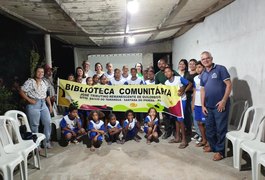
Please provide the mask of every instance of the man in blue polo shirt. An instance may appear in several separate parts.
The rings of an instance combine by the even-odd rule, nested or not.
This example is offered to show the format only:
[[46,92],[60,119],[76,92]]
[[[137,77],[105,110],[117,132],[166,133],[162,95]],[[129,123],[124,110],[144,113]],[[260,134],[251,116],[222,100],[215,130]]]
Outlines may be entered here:
[[228,120],[229,108],[229,96],[231,92],[231,83],[230,76],[227,70],[224,66],[218,65],[213,63],[213,58],[210,52],[205,51],[201,55],[201,63],[205,66],[205,70],[201,76],[201,95],[202,107],[203,113],[207,116],[206,123],[206,135],[209,146],[204,148],[204,152],[215,152],[213,159],[215,161],[221,160],[224,156],[225,144],[225,138],[227,131]]

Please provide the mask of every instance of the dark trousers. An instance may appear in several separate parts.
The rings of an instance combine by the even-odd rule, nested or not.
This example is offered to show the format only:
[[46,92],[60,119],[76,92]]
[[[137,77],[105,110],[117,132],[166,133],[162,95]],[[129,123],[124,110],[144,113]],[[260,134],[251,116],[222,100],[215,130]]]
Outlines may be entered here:
[[187,132],[191,132],[192,131],[192,127],[193,117],[191,107],[192,97],[192,93],[188,93],[190,92],[186,93],[187,100],[186,101],[186,107],[184,111],[184,119],[185,129],[186,127]]
[[208,112],[208,114],[206,118],[206,137],[209,144],[213,152],[218,152],[222,154],[224,157],[225,147],[225,140],[227,131],[228,119],[229,109],[229,105],[227,105],[226,110],[222,112],[218,112],[217,108],[207,108]]
[[168,114],[164,113],[163,116],[163,120],[165,127],[165,133],[169,136],[171,136],[172,132],[174,132],[175,126],[175,119],[171,116]]

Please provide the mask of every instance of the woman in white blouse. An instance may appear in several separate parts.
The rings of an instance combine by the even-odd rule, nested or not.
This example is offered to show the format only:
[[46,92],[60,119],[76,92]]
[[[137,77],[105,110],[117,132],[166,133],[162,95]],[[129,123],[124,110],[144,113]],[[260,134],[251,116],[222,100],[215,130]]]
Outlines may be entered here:
[[[49,85],[43,78],[44,76],[44,69],[41,67],[37,67],[35,71],[35,73],[34,78],[29,78],[24,84],[21,88],[20,93],[20,95],[29,103],[26,107],[26,111],[29,121],[31,129],[33,133],[37,133],[39,128],[40,120],[44,127],[44,133],[46,137],[46,144],[47,148],[51,148],[50,141],[51,128],[50,121],[51,123],[51,118],[50,114],[52,111],[52,107],[48,93],[47,94]],[[48,107],[47,108],[46,101],[48,105]]]

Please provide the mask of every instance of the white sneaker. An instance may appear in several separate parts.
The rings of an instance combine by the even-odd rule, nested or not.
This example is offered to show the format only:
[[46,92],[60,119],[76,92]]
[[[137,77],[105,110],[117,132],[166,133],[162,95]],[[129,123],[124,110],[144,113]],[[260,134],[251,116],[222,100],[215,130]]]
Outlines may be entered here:
[[200,135],[199,137],[196,141],[195,143],[198,144],[202,141],[202,137]]
[[199,140],[198,139],[200,136],[197,134],[196,134],[190,139],[193,141]]
[[76,139],[72,141],[72,143],[77,144],[79,143]]

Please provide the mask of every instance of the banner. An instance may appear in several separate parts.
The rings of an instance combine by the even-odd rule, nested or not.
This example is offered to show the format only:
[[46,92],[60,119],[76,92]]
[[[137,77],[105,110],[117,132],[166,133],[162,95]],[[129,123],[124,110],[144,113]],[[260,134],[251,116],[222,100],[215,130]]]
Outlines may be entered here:
[[179,86],[153,85],[98,85],[90,86],[66,80],[58,79],[58,105],[68,107],[72,103],[76,103],[79,109],[86,110],[103,110],[120,111],[122,112],[131,109],[135,112],[147,112],[150,107],[154,107],[158,112],[167,112],[175,116],[179,117],[183,117],[183,113],[181,99],[178,95]]

